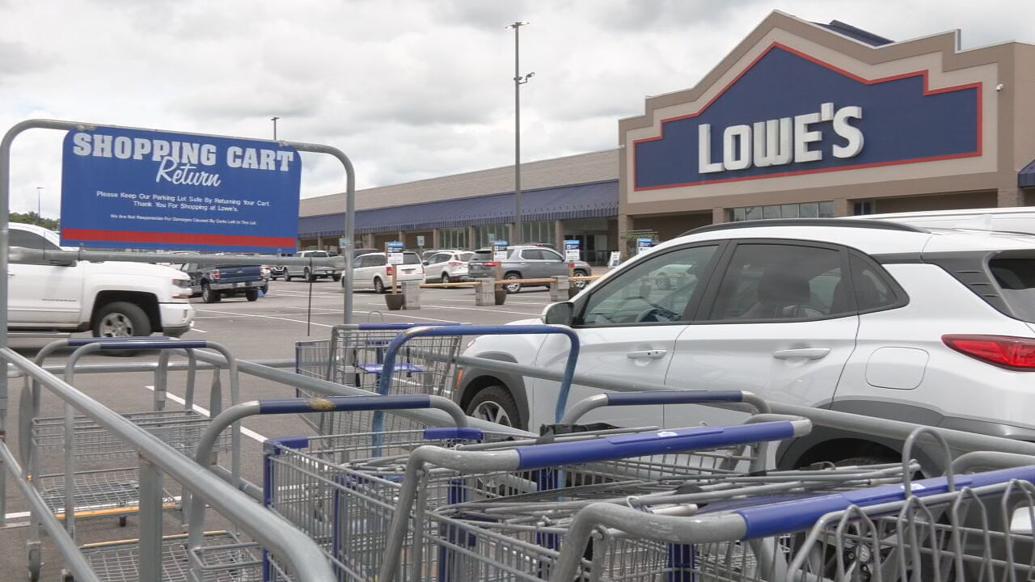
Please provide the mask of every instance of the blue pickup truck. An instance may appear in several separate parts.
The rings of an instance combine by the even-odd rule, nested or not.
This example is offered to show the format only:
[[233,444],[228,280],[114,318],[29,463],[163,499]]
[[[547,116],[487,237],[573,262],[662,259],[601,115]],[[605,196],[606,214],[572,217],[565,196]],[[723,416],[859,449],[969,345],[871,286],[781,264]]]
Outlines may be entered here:
[[248,301],[256,301],[260,295],[260,291],[268,290],[268,280],[263,274],[262,267],[258,265],[200,265],[192,263],[187,263],[179,266],[180,270],[189,275],[192,292],[192,296],[201,296],[205,303],[217,303],[225,296],[233,296],[244,295]]

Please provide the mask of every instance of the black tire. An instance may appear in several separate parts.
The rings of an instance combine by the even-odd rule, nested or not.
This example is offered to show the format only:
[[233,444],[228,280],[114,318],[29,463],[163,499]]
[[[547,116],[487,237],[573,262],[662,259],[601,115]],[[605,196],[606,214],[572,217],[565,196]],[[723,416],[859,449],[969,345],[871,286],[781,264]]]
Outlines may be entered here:
[[202,298],[205,303],[218,303],[221,299],[221,295],[219,291],[212,290],[208,282],[202,282]]
[[386,288],[382,280],[378,277],[374,277],[373,284],[375,292],[379,294],[383,294],[386,293]]
[[292,281],[292,278],[286,271],[284,277],[285,282],[289,282]]
[[441,276],[441,283],[446,284],[450,283],[451,279],[448,273],[443,272]]
[[[514,294],[519,292],[521,288],[521,284],[518,283],[514,284],[504,285],[503,287],[508,294]],[[521,274],[514,272],[509,272],[504,276],[504,280],[514,280],[521,279]]]
[[246,289],[245,294],[247,301],[252,302],[257,301],[259,297],[259,289]]
[[303,277],[306,282],[311,283],[315,281],[315,278],[308,268],[305,268],[303,273]]
[[342,276],[339,274],[334,274],[336,275],[332,275],[332,280],[335,282],[337,282],[341,280]]
[[524,423],[520,416],[520,412],[512,394],[502,385],[490,385],[478,391],[467,405],[465,410],[466,414],[484,420],[517,428],[524,428]]
[[[586,287],[589,281],[581,280],[572,283],[573,287],[580,290]],[[572,274],[577,277],[584,277],[589,275],[585,270],[581,269],[575,269]]]
[[99,309],[92,325],[92,332],[95,337],[116,337],[149,336],[152,332],[151,322],[145,311],[138,305],[127,302],[113,302],[103,306]]

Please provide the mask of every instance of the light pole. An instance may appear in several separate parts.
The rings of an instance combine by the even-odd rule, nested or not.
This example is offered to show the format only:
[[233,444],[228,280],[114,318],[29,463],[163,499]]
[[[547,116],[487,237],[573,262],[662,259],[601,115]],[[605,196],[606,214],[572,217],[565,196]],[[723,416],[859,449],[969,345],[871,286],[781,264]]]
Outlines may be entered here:
[[517,244],[523,242],[522,204],[520,161],[520,86],[526,83],[536,74],[532,72],[521,76],[519,62],[519,28],[530,23],[521,21],[517,21],[506,27],[514,30],[515,50],[515,72],[514,76],[515,100],[515,217],[514,222],[515,230],[512,243]]
[[37,194],[37,203],[38,201],[37,209],[37,213],[38,219],[42,220],[41,207],[41,193],[43,187],[36,186]]
[[280,118],[281,117],[276,116],[272,116],[271,119],[273,126],[273,140],[276,141],[277,139],[277,123]]

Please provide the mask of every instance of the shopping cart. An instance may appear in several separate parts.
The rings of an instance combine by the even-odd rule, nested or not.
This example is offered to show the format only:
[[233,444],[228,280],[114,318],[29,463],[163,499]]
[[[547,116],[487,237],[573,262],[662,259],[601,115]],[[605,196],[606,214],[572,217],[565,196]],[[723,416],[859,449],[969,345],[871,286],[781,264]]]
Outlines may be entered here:
[[[66,529],[74,536],[76,518],[111,516],[118,518],[120,525],[125,525],[127,516],[137,512],[140,495],[136,464],[137,450],[107,428],[88,418],[74,415],[70,406],[66,404],[66,415],[56,418],[39,417],[40,393],[38,386],[23,393],[20,419],[23,442],[23,461],[34,485],[52,513],[65,522]],[[76,365],[82,357],[91,353],[160,350],[153,411],[124,413],[123,417],[183,454],[191,454],[209,421],[208,417],[194,410],[195,368],[197,363],[192,350],[209,348],[219,351],[230,363],[232,400],[237,399],[237,382],[234,372],[235,360],[226,348],[214,342],[177,340],[169,338],[91,338],[63,340],[49,344],[37,357],[37,364],[60,348],[75,348],[66,363],[65,382],[74,383]],[[165,394],[169,356],[173,352],[184,352],[189,360],[184,409],[165,409]],[[179,496],[163,490],[163,507],[170,510],[178,507]],[[220,410],[222,398],[221,391],[216,383],[211,400],[216,412]],[[228,434],[215,449],[221,452],[231,450],[232,436]]]
[[[388,345],[401,333],[414,327],[441,326],[456,326],[452,323],[430,324],[404,323],[368,323],[364,324],[342,324],[333,326],[330,340],[296,342],[296,373],[376,392],[383,372],[383,365]],[[431,338],[415,344],[403,354],[395,373],[391,373],[395,394],[434,394],[448,397],[452,390],[455,377],[455,367],[448,361],[458,353],[461,335]],[[319,434],[344,434],[349,432],[370,430],[371,415],[343,415],[335,413],[311,413],[302,416]],[[296,388],[296,395],[306,398],[316,396],[302,388]],[[427,356],[433,354],[441,357],[433,360]],[[417,349],[424,355],[416,355]]]
[[[379,580],[394,580],[403,560],[403,544],[412,531],[414,549],[408,579],[427,579],[433,577],[433,572],[452,571],[452,558],[425,545],[429,532],[441,524],[434,519],[435,512],[426,510],[424,502],[428,488],[444,472],[453,483],[468,483],[463,492],[498,492],[503,488],[508,496],[514,488],[512,482],[524,478],[530,491],[552,491],[556,500],[563,500],[584,482],[608,482],[622,473],[613,470],[609,463],[733,447],[740,445],[795,438],[810,432],[811,424],[807,419],[762,422],[735,426],[656,430],[647,432],[515,447],[498,450],[463,451],[423,445],[408,456],[397,505],[388,534],[388,542],[382,562]],[[468,545],[470,531],[456,539],[456,532],[447,528],[444,533],[432,534],[430,540],[459,540],[458,545]],[[555,546],[557,539],[541,539],[541,547]],[[642,491],[642,479],[635,478],[636,490]],[[512,481],[505,481],[499,476],[510,476]]]
[[[397,468],[405,462],[405,455],[417,447],[433,441],[450,447],[463,442],[508,438],[505,434],[494,434],[467,428],[467,418],[459,407],[450,400],[435,395],[391,395],[387,396],[270,400],[244,403],[230,408],[213,420],[199,444],[195,457],[200,461],[206,459],[223,428],[249,415],[294,414],[317,410],[353,413],[375,410],[397,411],[435,408],[449,414],[442,420],[451,427],[375,434],[370,433],[272,440],[265,443],[264,478],[264,504],[306,533],[319,544],[340,574],[359,579],[369,579],[376,571],[399,488],[398,479],[403,473]],[[202,509],[191,506],[189,520],[192,539],[199,539],[203,522]],[[284,576],[276,575],[270,563],[266,570],[267,579],[286,580]]]
[[[632,508],[612,503],[594,503],[578,511],[566,533],[566,543],[548,577],[555,582],[577,579],[614,580],[633,575],[645,578],[662,577],[672,580],[733,580],[756,581],[799,580],[1028,580],[1034,571],[1032,526],[1035,522],[1035,457],[1009,455],[1008,468],[966,475],[951,470],[943,477],[912,481],[912,470],[903,470],[899,483],[832,493],[805,495],[789,499],[757,499],[719,504],[702,511],[686,507],[682,515],[650,508]],[[653,547],[652,555],[667,555],[669,560],[633,563],[628,560],[629,547]],[[965,455],[949,466],[957,469],[1002,457],[997,453],[977,453]],[[512,561],[544,560],[546,564],[555,557],[533,549]],[[907,440],[904,456],[908,460],[915,436]],[[913,434],[937,434],[929,428],[921,428]]]

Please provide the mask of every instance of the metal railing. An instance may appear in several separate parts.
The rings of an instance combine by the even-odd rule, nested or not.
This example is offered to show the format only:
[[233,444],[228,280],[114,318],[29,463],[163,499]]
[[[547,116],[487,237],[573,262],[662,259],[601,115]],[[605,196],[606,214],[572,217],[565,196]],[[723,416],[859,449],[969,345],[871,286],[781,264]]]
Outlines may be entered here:
[[[287,522],[258,506],[251,499],[145,430],[9,348],[1,347],[0,360],[12,364],[30,379],[57,396],[67,404],[136,449],[140,460],[140,486],[141,496],[138,568],[140,579],[160,580],[162,563],[162,499],[160,493],[163,476],[168,475],[189,490],[195,498],[203,501],[228,518],[290,568],[298,579],[319,582],[331,582],[336,579],[317,545]],[[55,533],[58,547],[77,579],[96,580],[69,536],[60,532],[55,519],[46,517],[46,509],[39,498],[31,493],[32,485],[25,479],[4,442],[0,442],[0,456],[31,504],[41,512],[44,527],[50,532]]]

